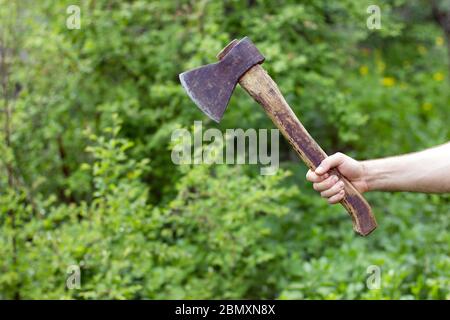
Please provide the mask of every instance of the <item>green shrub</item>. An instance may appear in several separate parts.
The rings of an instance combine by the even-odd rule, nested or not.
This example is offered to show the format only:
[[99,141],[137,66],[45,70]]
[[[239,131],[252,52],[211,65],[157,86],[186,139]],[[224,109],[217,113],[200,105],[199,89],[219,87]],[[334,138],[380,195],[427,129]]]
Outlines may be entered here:
[[[281,169],[275,176],[258,176],[255,166],[202,165],[178,167],[171,162],[171,132],[178,127],[190,128],[194,120],[203,120],[206,128],[273,128],[273,124],[245,92],[237,87],[221,125],[207,121],[185,94],[178,81],[179,72],[216,60],[215,55],[229,40],[248,35],[266,57],[265,68],[269,71],[306,127],[328,153],[341,151],[360,159],[410,152],[450,140],[450,97],[448,87],[448,53],[443,32],[433,19],[428,2],[381,1],[382,30],[368,30],[366,25],[368,1],[224,1],[81,1],[81,30],[69,30],[66,25],[68,1],[0,1],[1,48],[7,48],[6,71],[1,73],[1,112],[0,239],[0,298],[153,299],[179,298],[384,299],[449,299],[449,195],[389,194],[367,194],[381,226],[368,238],[354,236],[349,218],[341,206],[328,206],[303,179],[306,172],[286,142],[280,144]],[[367,268],[373,264],[381,268],[381,289],[369,291]],[[72,264],[81,268],[81,289],[69,289],[66,285]]]

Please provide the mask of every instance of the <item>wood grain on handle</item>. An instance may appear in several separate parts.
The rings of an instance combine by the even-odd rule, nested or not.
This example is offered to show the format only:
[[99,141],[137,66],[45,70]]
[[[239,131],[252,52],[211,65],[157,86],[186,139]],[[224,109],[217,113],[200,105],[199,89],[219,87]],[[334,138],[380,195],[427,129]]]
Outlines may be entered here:
[[[317,167],[327,155],[310,135],[298,119],[286,101],[275,83],[263,68],[259,65],[256,65],[250,69],[240,78],[239,83],[258,103],[262,105],[268,115],[286,138],[305,163],[311,170],[315,170]],[[364,198],[355,188],[352,184],[335,169],[332,172],[344,181],[345,189],[345,197],[341,202],[352,217],[354,230],[359,234],[365,236],[374,230],[378,226],[370,206]]]

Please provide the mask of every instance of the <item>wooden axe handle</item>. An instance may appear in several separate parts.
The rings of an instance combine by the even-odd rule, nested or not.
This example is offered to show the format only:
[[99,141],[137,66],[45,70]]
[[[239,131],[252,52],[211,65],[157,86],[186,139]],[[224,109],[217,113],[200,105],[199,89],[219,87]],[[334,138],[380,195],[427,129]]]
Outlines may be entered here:
[[[318,165],[328,156],[310,135],[298,119],[282,95],[276,84],[263,68],[261,65],[255,65],[250,69],[240,78],[239,83],[258,103],[262,105],[268,115],[293,147],[303,161],[311,170],[315,170]],[[353,229],[360,235],[366,236],[378,226],[369,204],[350,182],[335,169],[331,172],[337,175],[344,183],[345,193],[345,197],[341,202],[351,216],[353,221]]]

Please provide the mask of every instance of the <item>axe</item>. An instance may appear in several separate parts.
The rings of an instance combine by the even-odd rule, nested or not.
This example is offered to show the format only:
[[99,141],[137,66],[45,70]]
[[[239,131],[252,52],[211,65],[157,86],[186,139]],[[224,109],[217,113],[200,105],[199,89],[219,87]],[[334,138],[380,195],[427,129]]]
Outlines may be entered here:
[[[249,93],[264,109],[267,114],[289,142],[303,161],[311,170],[315,170],[327,155],[307,131],[289,106],[275,83],[260,64],[264,62],[265,58],[248,38],[246,37],[241,40],[233,40],[217,55],[219,62],[202,66],[180,74],[179,77],[182,85],[195,104],[208,116],[216,122],[220,121],[227,106],[237,83]],[[346,178],[341,175],[337,169],[333,169],[331,173],[338,176],[344,183],[345,197],[341,202],[352,218],[354,231],[365,237],[377,227],[376,220],[368,203],[364,198]]]

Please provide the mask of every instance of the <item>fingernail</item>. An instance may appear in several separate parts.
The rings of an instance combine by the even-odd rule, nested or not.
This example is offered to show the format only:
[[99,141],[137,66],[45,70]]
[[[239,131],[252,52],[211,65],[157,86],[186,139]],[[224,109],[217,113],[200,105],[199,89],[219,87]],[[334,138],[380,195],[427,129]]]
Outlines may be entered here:
[[338,180],[338,177],[337,176],[333,176],[332,180],[333,178],[333,182],[335,182],[335,184]]
[[344,182],[342,181],[339,182],[339,187],[342,188],[344,187]]
[[316,168],[316,173],[318,174],[322,174],[324,170],[323,167],[320,166]]

